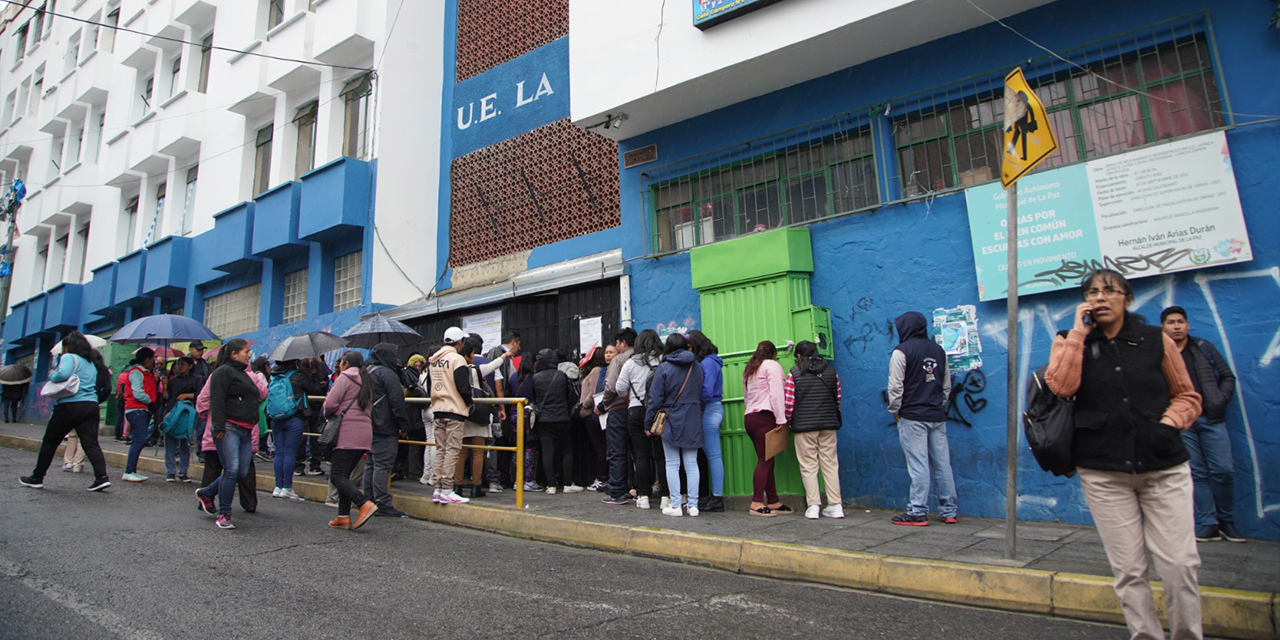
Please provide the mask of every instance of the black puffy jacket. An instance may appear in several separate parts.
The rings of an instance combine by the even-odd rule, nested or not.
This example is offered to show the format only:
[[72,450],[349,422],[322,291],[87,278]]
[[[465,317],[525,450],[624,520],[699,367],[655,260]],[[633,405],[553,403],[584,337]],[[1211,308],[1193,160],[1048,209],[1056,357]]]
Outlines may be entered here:
[[558,359],[554,351],[550,349],[544,349],[538,352],[533,379],[532,399],[537,418],[541,422],[570,422],[570,409],[577,401],[567,375],[557,369]]

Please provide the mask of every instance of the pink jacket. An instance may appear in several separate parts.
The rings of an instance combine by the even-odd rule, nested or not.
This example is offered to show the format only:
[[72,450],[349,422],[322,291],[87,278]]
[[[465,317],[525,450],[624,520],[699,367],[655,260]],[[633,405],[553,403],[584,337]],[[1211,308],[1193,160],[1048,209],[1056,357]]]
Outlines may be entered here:
[[324,401],[323,412],[326,417],[345,411],[335,448],[343,450],[370,451],[372,442],[371,407],[360,408],[359,401],[352,402],[361,390],[361,381],[358,369],[349,368],[339,376]]
[[[210,385],[207,379],[196,400],[197,419],[203,421],[205,426],[201,444],[201,451],[216,451],[210,421]],[[249,372],[249,377],[255,382],[260,394],[260,402],[265,401],[268,391],[268,384],[264,376],[257,372]],[[251,427],[252,451],[258,451],[258,429],[256,424]]]
[[745,386],[744,413],[749,414],[764,411],[772,411],[776,424],[787,424],[784,389],[786,376],[780,364],[774,360],[765,360]]

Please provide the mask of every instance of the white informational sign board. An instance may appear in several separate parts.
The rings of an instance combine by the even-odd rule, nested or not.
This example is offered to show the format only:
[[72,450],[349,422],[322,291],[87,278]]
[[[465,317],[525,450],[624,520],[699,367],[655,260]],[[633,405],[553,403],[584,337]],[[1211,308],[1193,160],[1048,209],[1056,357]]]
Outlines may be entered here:
[[461,329],[467,333],[477,333],[483,338],[485,351],[501,344],[502,322],[502,311],[500,310],[463,317]]
[[[1100,268],[1115,269],[1130,279],[1253,260],[1224,131],[1220,131],[1025,176],[1018,182],[1018,282],[1021,295],[1076,287],[1084,274]],[[998,182],[965,190],[980,298],[984,301],[1006,298],[1007,198]]]
[[579,320],[579,352],[582,356],[586,356],[589,349],[594,345],[601,344],[602,336],[602,317],[597,316],[595,317],[583,318]]

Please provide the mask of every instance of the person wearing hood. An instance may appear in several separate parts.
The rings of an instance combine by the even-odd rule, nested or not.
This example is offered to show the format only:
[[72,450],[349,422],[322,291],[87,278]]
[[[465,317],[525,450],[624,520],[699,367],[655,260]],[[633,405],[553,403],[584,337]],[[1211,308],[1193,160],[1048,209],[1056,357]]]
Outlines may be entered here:
[[537,418],[534,427],[534,434],[541,444],[542,462],[546,484],[546,493],[555,494],[558,490],[567,493],[579,493],[584,489],[572,482],[572,454],[568,446],[570,411],[576,400],[567,376],[557,368],[558,358],[553,349],[542,349],[537,354],[532,387],[532,400]]
[[938,498],[940,517],[945,524],[957,523],[957,496],[949,458],[949,449],[946,434],[946,405],[951,387],[946,355],[941,346],[927,336],[927,320],[920,312],[908,311],[893,321],[901,341],[891,354],[888,383],[889,411],[896,421],[911,483],[908,504],[905,513],[892,517],[893,524],[912,526],[928,526],[928,499],[931,488]]
[[441,504],[462,504],[470,501],[454,492],[455,466],[461,452],[464,423],[468,416],[472,405],[470,363],[472,346],[467,339],[467,335],[459,327],[449,327],[444,334],[444,345],[428,359],[430,378],[430,391],[435,425],[434,438],[437,450],[433,468],[433,479],[435,486],[433,502]]
[[286,380],[290,384],[293,412],[289,415],[269,418],[270,430],[276,454],[272,460],[275,479],[273,497],[303,500],[292,489],[298,452],[305,449],[299,446],[303,439],[303,434],[311,413],[310,406],[306,399],[308,395],[323,395],[327,389],[299,366],[300,360],[286,360],[277,362],[270,372],[270,378],[276,380],[278,385]]
[[[639,333],[636,341],[635,352],[622,366],[616,385],[616,392],[629,398],[627,427],[634,456],[634,483],[637,488],[636,506],[641,509],[650,509],[650,494],[653,490],[654,476],[658,467],[654,458],[663,460],[661,440],[647,433],[645,418],[645,402],[651,374],[661,362],[663,343],[654,330],[647,329]],[[662,508],[670,507],[667,497],[668,489],[664,474],[661,486]]]
[[[703,381],[703,373],[694,356],[688,349],[688,340],[681,334],[675,333],[667,336],[662,363],[657,366],[646,400],[645,427],[646,436],[652,433],[654,419],[659,410],[667,412],[666,424],[661,435],[665,457],[667,481],[670,495],[670,506],[661,511],[664,515],[681,517],[683,508],[691,518],[699,515],[698,504],[699,476],[697,454],[704,442],[701,399],[699,394]],[[683,461],[687,482],[687,503],[682,505],[680,470]]]
[[[832,518],[844,518],[839,481],[836,432],[842,425],[840,406],[842,394],[839,378],[833,366],[818,354],[816,343],[809,341],[802,341],[796,344],[794,353],[796,364],[791,370],[786,381],[784,391],[787,419],[791,426],[801,477],[806,492],[807,508],[804,516],[809,519],[818,519],[820,515]],[[826,483],[827,507],[822,509],[818,478],[819,469]]]
[[390,476],[395,461],[399,440],[409,428],[404,390],[401,381],[398,348],[391,343],[379,343],[371,350],[369,363],[365,368],[371,381],[374,401],[370,411],[372,424],[372,440],[363,480],[364,492],[371,496],[378,509],[374,515],[381,517],[408,517],[393,506],[389,486]]
[[720,428],[724,418],[723,400],[723,361],[718,354],[718,348],[702,331],[693,330],[688,333],[689,347],[698,360],[703,372],[703,383],[701,391],[701,401],[703,406],[704,454],[707,472],[704,476],[702,489],[708,489],[705,493],[701,492],[703,503],[699,505],[701,510],[709,512],[724,512],[723,494],[724,470],[720,438]]

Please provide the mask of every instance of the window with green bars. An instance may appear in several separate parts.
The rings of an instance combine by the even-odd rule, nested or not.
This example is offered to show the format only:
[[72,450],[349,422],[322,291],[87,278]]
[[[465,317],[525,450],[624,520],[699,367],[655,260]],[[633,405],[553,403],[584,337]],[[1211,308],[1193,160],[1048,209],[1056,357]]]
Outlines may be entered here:
[[[747,143],[746,148],[782,147],[746,158],[734,158],[738,151],[716,153],[647,174],[649,186],[645,193],[651,215],[650,253],[668,253],[753,232],[799,224],[876,205],[880,202],[870,127],[854,128],[800,142],[806,134],[830,128],[821,124],[815,127],[780,134],[781,140]],[[664,174],[676,176],[663,180]]]
[[[1065,52],[1064,56],[1085,70],[1049,56],[1032,60],[1023,68],[1044,105],[1059,143],[1059,149],[1038,167],[1038,171],[1121,152],[1152,143],[1223,127],[1225,106],[1220,95],[1204,16],[1194,15],[1171,20],[1125,35]],[[995,78],[949,86],[896,102],[910,111],[891,120],[902,197],[908,198],[955,187],[964,187],[999,179],[1002,150],[1003,93],[1001,79]],[[956,94],[969,96],[954,101],[946,99]]]

